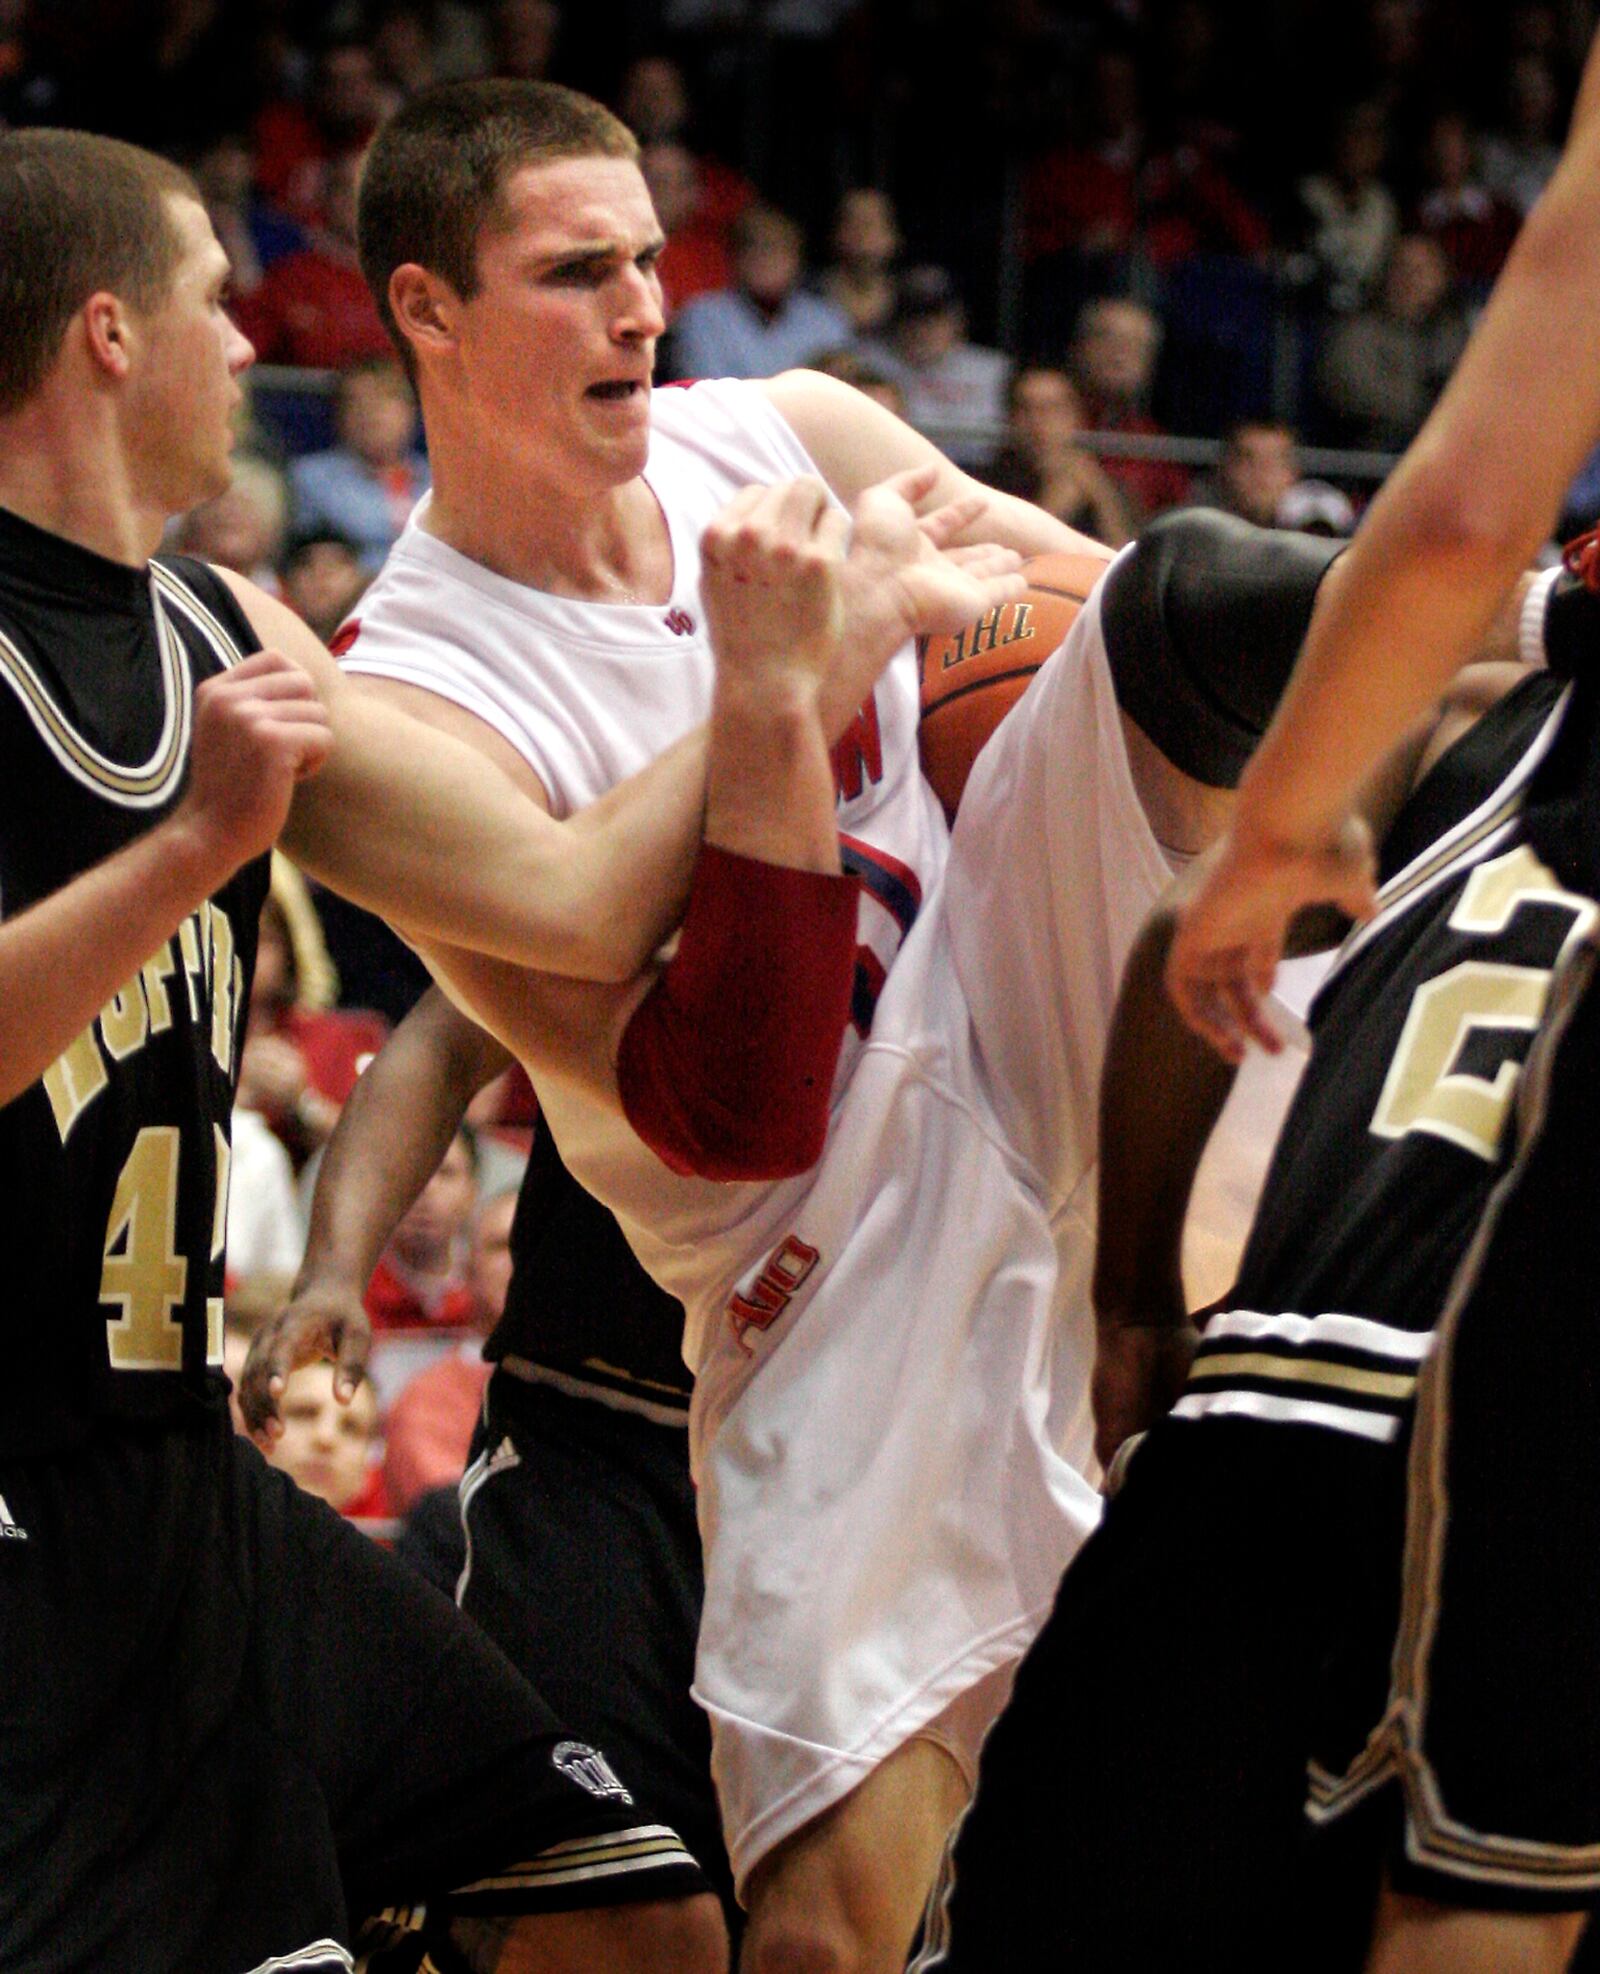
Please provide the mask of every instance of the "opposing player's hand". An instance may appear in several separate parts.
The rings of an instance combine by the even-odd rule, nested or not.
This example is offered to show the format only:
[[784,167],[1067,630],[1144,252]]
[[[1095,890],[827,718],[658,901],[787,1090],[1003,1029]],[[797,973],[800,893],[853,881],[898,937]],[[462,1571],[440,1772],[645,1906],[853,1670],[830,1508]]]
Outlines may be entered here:
[[255,1335],[241,1376],[238,1397],[242,1415],[254,1436],[269,1444],[284,1432],[277,1408],[291,1372],[305,1364],[329,1359],[335,1365],[334,1392],[341,1405],[351,1402],[367,1363],[371,1346],[371,1322],[355,1290],[312,1286],[297,1293],[287,1306]]
[[1353,815],[1327,841],[1302,847],[1274,842],[1251,831],[1242,813],[1217,853],[1209,875],[1180,911],[1164,977],[1174,1002],[1187,1024],[1229,1061],[1241,1062],[1249,1040],[1276,1054],[1283,1044],[1264,1012],[1289,925],[1302,908],[1331,904],[1358,922],[1370,916],[1375,902],[1375,860],[1370,830]]
[[846,639],[849,644],[882,644],[885,658],[910,636],[955,634],[986,612],[1022,598],[1026,588],[1020,554],[997,545],[952,546],[984,510],[982,496],[964,498],[919,514],[916,508],[933,489],[938,469],[927,467],[904,472],[865,490],[857,500],[845,574]]
[[327,711],[308,672],[280,653],[264,649],[201,685],[195,696],[189,784],[173,820],[193,830],[204,852],[227,873],[270,847],[283,828],[296,783],[321,768],[331,749],[332,733]]
[[1109,1475],[1115,1455],[1124,1442],[1146,1431],[1169,1411],[1182,1391],[1200,1339],[1193,1323],[1128,1324],[1103,1320],[1097,1327],[1096,1357],[1090,1386],[1095,1430],[1095,1452],[1103,1471]]

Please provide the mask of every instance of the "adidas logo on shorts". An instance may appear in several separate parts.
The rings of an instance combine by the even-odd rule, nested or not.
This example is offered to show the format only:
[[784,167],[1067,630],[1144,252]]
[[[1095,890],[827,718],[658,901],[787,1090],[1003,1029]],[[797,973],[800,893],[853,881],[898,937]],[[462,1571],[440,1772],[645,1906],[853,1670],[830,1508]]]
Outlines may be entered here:
[[635,1801],[615,1773],[604,1755],[590,1745],[574,1741],[561,1741],[553,1748],[551,1759],[557,1771],[592,1795],[630,1805]]
[[29,1539],[27,1531],[16,1524],[3,1497],[0,1495],[0,1541],[10,1540],[25,1541]]

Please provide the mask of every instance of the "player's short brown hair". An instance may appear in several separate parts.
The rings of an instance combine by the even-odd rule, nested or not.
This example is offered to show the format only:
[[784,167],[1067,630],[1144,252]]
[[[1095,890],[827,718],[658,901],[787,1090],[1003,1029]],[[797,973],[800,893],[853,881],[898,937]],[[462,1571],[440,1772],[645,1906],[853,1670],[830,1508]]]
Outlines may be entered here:
[[15,411],[37,391],[55,359],[74,313],[97,291],[111,291],[139,310],[152,310],[164,300],[183,249],[166,202],[173,196],[200,198],[192,179],[172,162],[118,140],[77,131],[40,128],[0,132],[0,416]]
[[501,217],[501,195],[509,178],[521,168],[562,159],[593,156],[637,160],[638,143],[626,126],[598,102],[569,88],[546,82],[495,79],[446,84],[415,96],[381,127],[368,153],[361,185],[358,226],[361,266],[377,306],[409,370],[414,369],[410,347],[393,316],[388,293],[390,278],[397,267],[414,262],[444,279],[463,300],[477,291],[479,236]]

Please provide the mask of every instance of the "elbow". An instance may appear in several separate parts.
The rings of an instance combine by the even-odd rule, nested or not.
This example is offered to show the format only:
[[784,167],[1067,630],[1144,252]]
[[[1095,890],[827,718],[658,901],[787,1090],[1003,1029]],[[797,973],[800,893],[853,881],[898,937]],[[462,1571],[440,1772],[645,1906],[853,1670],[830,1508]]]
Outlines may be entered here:
[[1468,582],[1487,573],[1514,573],[1523,567],[1543,536],[1542,517],[1537,517],[1531,531],[1525,500],[1515,500],[1493,471],[1485,472],[1482,458],[1467,459],[1447,443],[1424,453],[1411,477],[1402,518],[1406,545],[1411,557],[1442,578]]

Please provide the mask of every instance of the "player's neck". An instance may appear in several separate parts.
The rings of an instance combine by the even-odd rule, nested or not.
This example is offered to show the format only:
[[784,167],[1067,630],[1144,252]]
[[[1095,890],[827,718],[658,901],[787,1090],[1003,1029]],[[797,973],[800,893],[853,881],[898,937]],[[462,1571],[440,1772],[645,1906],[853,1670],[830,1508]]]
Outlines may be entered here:
[[0,422],[0,505],[29,522],[108,559],[136,567],[143,566],[158,547],[166,516],[135,499],[124,460],[98,436],[57,417],[55,407],[41,397]]
[[485,471],[482,465],[456,473],[445,462],[436,461],[431,499],[420,525],[451,547],[505,578],[548,593],[584,601],[666,603],[672,594],[673,562],[670,534],[658,501],[642,476],[585,498],[531,484],[516,472]]

